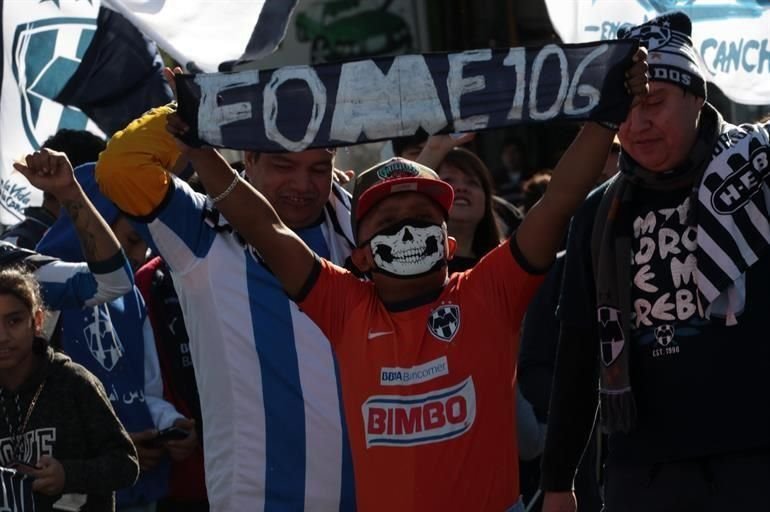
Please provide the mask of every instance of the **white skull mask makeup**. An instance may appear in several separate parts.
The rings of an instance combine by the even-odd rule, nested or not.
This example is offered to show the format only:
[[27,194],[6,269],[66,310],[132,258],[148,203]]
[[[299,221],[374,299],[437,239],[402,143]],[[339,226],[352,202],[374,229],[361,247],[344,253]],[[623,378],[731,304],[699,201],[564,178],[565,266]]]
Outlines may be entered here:
[[375,270],[391,276],[408,278],[423,275],[438,269],[445,264],[445,234],[443,228],[439,225],[408,219],[376,234],[369,242],[376,267]]

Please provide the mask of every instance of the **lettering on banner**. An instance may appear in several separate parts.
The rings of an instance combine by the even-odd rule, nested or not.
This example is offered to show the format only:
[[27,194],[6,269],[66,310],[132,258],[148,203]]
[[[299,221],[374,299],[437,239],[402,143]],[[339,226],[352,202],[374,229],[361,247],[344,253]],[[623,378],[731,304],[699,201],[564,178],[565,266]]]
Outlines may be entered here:
[[367,448],[379,446],[413,446],[441,442],[461,436],[471,428],[475,420],[476,412],[475,388],[471,376],[458,385],[419,395],[380,395],[369,397],[362,406]]
[[[445,126],[446,120],[437,90],[425,59],[418,55],[407,55],[395,59],[388,71],[384,72],[371,60],[347,63],[341,67],[336,106],[333,113],[330,138],[351,143],[357,141],[361,135],[370,140],[385,138],[396,132],[398,136],[414,134],[420,128],[430,133],[438,132]],[[405,89],[398,87],[402,76],[409,76],[413,85]],[[414,108],[402,109],[402,105],[410,105]]]
[[[314,139],[318,131],[326,110],[326,89],[312,67],[300,66],[292,66],[281,68],[275,71],[268,85],[264,90],[263,111],[263,118],[267,136],[271,140],[278,143],[284,148],[289,151],[299,152],[307,148]],[[279,107],[277,93],[278,89],[288,81],[300,81],[304,82],[312,97],[312,109],[302,137],[298,140],[293,140],[284,135],[278,125],[278,111]],[[292,109],[289,104],[283,108]]]
[[20,220],[24,218],[24,211],[26,207],[30,206],[31,200],[31,189],[27,185],[18,183],[10,179],[4,179],[0,188],[0,202],[5,210],[12,214]]
[[[564,43],[579,43],[616,40],[618,33],[675,10],[683,11],[691,20],[693,49],[698,54],[701,67],[708,81],[717,85],[729,99],[739,103],[765,105],[770,89],[770,2],[763,0],[599,0],[584,1],[562,0],[545,0],[552,24]],[[657,31],[652,41],[669,32],[665,22],[661,25],[648,27],[647,31]],[[691,77],[680,72],[668,77],[670,81],[683,83]]]
[[770,39],[743,39],[729,40],[712,38],[708,38],[703,40],[700,46],[700,54],[708,71],[714,75],[720,73],[727,74],[738,71],[752,74],[761,75],[770,73]]
[[[622,81],[622,74],[611,73],[633,50],[633,43],[625,40],[577,47],[567,47],[551,44],[539,49],[513,48],[504,50],[486,49],[447,54],[407,55],[316,66],[290,66],[273,70],[206,74],[180,78],[180,112],[190,114],[195,111],[198,137],[211,145],[243,149],[300,151],[304,149],[387,139],[413,134],[421,128],[429,133],[481,130],[523,122],[559,119],[588,120],[600,102],[605,102],[600,117],[609,115],[622,118],[627,107],[627,98],[621,87],[605,88],[605,79]],[[612,90],[611,98],[603,98],[604,90]]]
[[[708,72],[712,75],[722,74],[727,75],[738,72],[750,75],[765,75],[770,73],[770,38],[764,37],[740,37],[732,38],[726,35],[731,33],[723,28],[725,36],[721,37],[706,37],[695,41],[695,45]],[[603,41],[614,40],[619,30],[624,29],[629,29],[638,23],[646,22],[649,18],[632,22],[614,19],[607,19],[595,24],[590,24],[583,27],[585,33],[595,34]],[[698,7],[690,7],[688,14],[695,24],[709,18],[700,16],[692,10]],[[719,12],[717,19],[725,23],[732,21],[730,15],[726,12]],[[755,15],[762,15],[762,8],[758,6],[759,10]],[[725,9],[730,9],[736,7],[732,5]],[[736,15],[733,19],[741,17]],[[694,32],[698,30],[695,26]]]

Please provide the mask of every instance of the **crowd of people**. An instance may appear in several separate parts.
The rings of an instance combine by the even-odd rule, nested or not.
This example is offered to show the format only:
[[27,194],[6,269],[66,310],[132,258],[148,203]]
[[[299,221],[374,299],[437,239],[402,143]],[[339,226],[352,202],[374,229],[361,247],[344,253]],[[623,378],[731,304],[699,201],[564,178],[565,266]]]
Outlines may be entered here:
[[[145,512],[279,510],[418,510],[575,512],[600,511],[764,510],[763,482],[770,481],[770,346],[763,338],[762,312],[768,301],[770,226],[770,119],[732,126],[708,102],[686,15],[676,12],[619,33],[647,45],[651,26],[665,25],[678,35],[661,47],[639,48],[625,75],[631,106],[623,124],[587,122],[552,171],[524,172],[524,146],[506,138],[501,169],[493,172],[473,150],[474,134],[411,137],[392,141],[393,157],[351,176],[336,169],[334,149],[311,149],[294,153],[245,153],[238,171],[214,148],[185,145],[189,127],[173,105],[155,107],[104,142],[86,132],[62,130],[14,167],[45,194],[42,206],[27,209],[25,220],[4,232],[0,249],[0,468],[28,488],[36,511],[63,510]],[[175,72],[164,71],[173,88]]]

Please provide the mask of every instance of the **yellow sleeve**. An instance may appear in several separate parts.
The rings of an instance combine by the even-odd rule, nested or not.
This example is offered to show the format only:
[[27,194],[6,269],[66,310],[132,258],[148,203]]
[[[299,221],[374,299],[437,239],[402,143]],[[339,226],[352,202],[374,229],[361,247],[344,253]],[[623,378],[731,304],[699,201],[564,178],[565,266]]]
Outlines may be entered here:
[[110,199],[124,212],[136,216],[145,216],[154,212],[166,196],[172,179],[168,172],[176,162],[180,154],[174,139],[166,130],[166,116],[175,111],[173,105],[165,105],[151,110],[132,122],[123,130],[115,133],[108,143],[106,148],[99,156],[95,172],[96,179],[103,194]]

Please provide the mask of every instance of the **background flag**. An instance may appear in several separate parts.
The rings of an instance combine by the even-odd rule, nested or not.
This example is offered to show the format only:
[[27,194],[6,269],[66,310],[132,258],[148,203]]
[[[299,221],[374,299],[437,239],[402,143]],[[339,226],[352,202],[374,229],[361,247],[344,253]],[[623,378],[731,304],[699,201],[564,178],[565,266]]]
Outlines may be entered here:
[[[665,0],[544,0],[555,30],[565,43],[577,43],[600,40],[615,39],[617,30],[622,27],[638,25],[665,12],[676,10],[686,13],[692,21],[692,37],[696,52],[700,55],[707,81],[716,84],[728,98],[735,102],[756,105],[767,105],[770,99],[770,0],[707,0],[703,1]],[[664,28],[657,37],[664,38],[670,36]]]
[[290,15],[298,0],[217,0],[104,0],[104,4],[124,15],[137,27],[156,42],[189,72],[216,72],[222,62],[260,58],[272,52],[283,38]]
[[99,0],[42,0],[36,1],[0,0],[0,15],[2,22],[0,77],[2,84],[0,91],[0,224],[9,225],[21,221],[25,207],[40,205],[43,193],[30,186],[24,177],[12,169],[12,161],[40,147],[43,142],[61,128],[87,130],[102,136],[108,136],[151,107],[168,102],[172,96],[161,75],[162,64],[154,44],[148,40],[121,15],[100,6]]
[[148,109],[171,101],[171,92],[161,76],[162,62],[157,51],[156,42],[189,71],[217,71],[223,62],[225,68],[238,61],[260,58],[272,52],[283,38],[289,18],[299,0],[0,0],[0,151],[0,225],[14,224],[23,218],[24,208],[41,204],[43,194],[29,185],[25,178],[12,169],[13,160],[39,148],[43,142],[61,128],[84,129],[102,136],[109,136]]

